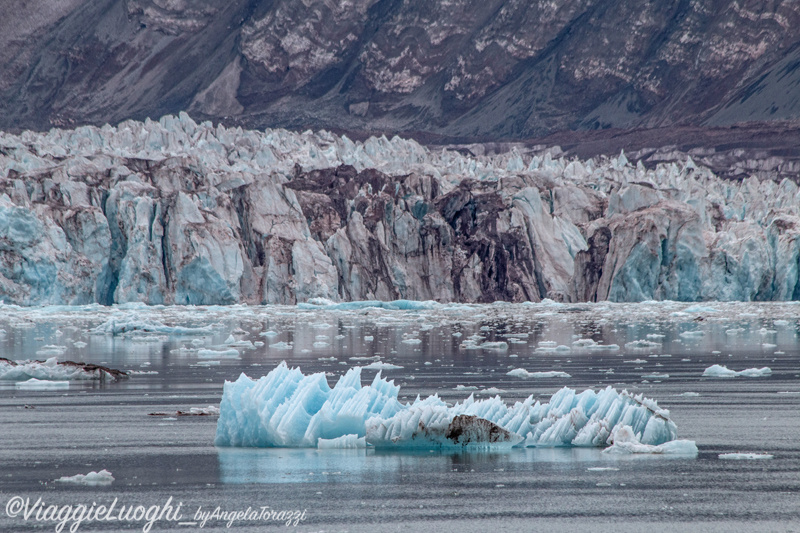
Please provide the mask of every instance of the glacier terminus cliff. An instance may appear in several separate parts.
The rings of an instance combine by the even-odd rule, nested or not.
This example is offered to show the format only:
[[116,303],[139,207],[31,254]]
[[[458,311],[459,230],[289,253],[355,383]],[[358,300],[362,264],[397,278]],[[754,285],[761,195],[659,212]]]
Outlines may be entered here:
[[769,300],[800,300],[800,193],[796,183],[762,176],[720,177],[688,157],[681,163],[633,164],[622,154],[585,160],[560,158],[551,151],[489,151],[426,147],[410,139],[379,137],[357,142],[325,131],[297,133],[281,130],[256,131],[197,123],[183,113],[159,120],[15,135],[0,132],[0,299],[11,304],[28,305],[144,302],[148,304],[293,304],[319,298],[337,301],[404,299],[471,302],[518,301]]

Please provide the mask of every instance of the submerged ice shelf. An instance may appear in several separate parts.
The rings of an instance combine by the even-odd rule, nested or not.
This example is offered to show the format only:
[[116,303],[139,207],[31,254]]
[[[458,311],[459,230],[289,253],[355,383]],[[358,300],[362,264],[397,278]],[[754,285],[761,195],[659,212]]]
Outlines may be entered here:
[[[638,452],[675,440],[677,429],[667,410],[660,409],[655,401],[609,387],[598,392],[587,390],[579,393],[566,387],[555,393],[546,404],[535,401],[533,396],[509,406],[498,396],[481,400],[470,397],[451,406],[435,395],[405,403],[398,401],[399,386],[382,378],[379,371],[369,386],[361,386],[361,367],[352,368],[342,375],[333,388],[329,386],[324,373],[305,375],[297,368],[289,368],[284,361],[265,376],[254,380],[243,374],[235,382],[225,382],[215,440],[217,446],[255,447],[354,447],[361,437],[366,444],[381,448],[509,448],[515,446],[566,446],[603,447],[614,443],[614,435],[624,435],[625,442],[636,444]],[[660,448],[656,453],[667,453],[687,447]]]

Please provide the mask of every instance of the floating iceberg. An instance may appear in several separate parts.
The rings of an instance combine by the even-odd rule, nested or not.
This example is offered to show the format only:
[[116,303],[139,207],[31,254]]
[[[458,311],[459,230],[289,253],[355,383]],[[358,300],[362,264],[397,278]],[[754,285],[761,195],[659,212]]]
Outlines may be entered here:
[[774,457],[772,454],[744,453],[727,453],[725,454],[719,454],[718,458],[722,460],[760,460],[771,459]]
[[104,469],[98,472],[93,471],[86,474],[79,474],[72,476],[65,476],[58,479],[56,481],[61,482],[92,486],[105,485],[110,485],[115,479],[110,471]]
[[25,381],[19,381],[14,384],[17,389],[36,390],[68,389],[70,381],[56,380],[57,381],[49,380],[42,380],[34,378],[31,378]]
[[200,327],[168,326],[156,321],[147,321],[140,319],[136,313],[131,313],[121,316],[117,316],[109,319],[91,330],[91,333],[97,335],[110,335],[115,336],[136,333],[156,333],[180,336],[209,335],[213,333],[213,328],[211,325]]
[[35,387],[34,382],[29,381],[32,379],[44,381],[65,381],[119,379],[127,377],[126,372],[92,364],[77,363],[70,361],[59,362],[55,356],[44,361],[32,360],[14,361],[0,357],[0,380],[27,382],[31,387]]
[[658,445],[642,444],[639,439],[630,426],[621,426],[612,433],[613,444],[604,450],[604,453],[619,454],[659,454],[682,455],[690,455],[695,456],[699,453],[695,441],[683,440],[674,440]]
[[725,378],[742,376],[747,377],[760,377],[770,375],[772,371],[769,367],[755,368],[746,369],[741,371],[736,371],[728,369],[726,366],[715,364],[705,369],[703,376],[706,377],[718,377]]
[[261,379],[254,380],[243,374],[235,381],[224,384],[215,441],[218,446],[254,447],[317,447],[322,443],[343,437],[365,439],[365,443],[380,448],[498,448],[517,446],[605,446],[613,443],[614,431],[626,425],[643,445],[661,445],[676,438],[677,429],[667,411],[659,408],[655,401],[609,387],[598,392],[587,390],[580,393],[566,387],[555,393],[546,404],[535,400],[532,396],[509,407],[499,396],[476,401],[473,396],[450,407],[436,395],[406,403],[398,402],[399,386],[382,378],[379,372],[369,386],[361,386],[361,367],[351,368],[331,389],[323,372],[305,376],[298,368],[290,368],[283,362]]
[[550,371],[530,372],[522,368],[517,368],[507,372],[507,375],[524,379],[552,378],[554,377],[569,378],[572,376],[566,372],[558,371]]
[[395,370],[404,368],[403,366],[379,361],[376,361],[370,364],[363,367],[364,369],[375,370]]

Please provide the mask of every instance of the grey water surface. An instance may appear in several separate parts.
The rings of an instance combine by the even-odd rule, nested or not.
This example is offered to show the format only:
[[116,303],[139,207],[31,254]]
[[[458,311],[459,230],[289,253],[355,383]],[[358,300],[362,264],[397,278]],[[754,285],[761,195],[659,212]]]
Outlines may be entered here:
[[[0,356],[16,360],[46,358],[35,354],[45,346],[62,346],[59,360],[79,360],[139,372],[120,382],[72,382],[67,390],[20,390],[14,382],[0,382],[0,532],[54,531],[57,523],[12,515],[11,502],[41,499],[46,506],[108,505],[145,507],[181,502],[181,520],[156,520],[151,530],[255,531],[291,529],[302,531],[800,531],[800,377],[798,333],[799,304],[706,304],[649,303],[633,304],[436,306],[402,311],[367,308],[344,311],[285,307],[77,307],[0,309]],[[349,368],[379,359],[403,368],[382,372],[401,386],[401,400],[437,393],[449,402],[496,387],[508,403],[533,395],[544,401],[561,387],[626,389],[657,400],[677,424],[679,438],[697,441],[699,456],[608,455],[598,449],[519,448],[497,453],[389,453],[372,450],[238,449],[214,447],[216,416],[176,416],[176,412],[219,404],[223,383],[245,373],[253,378],[267,373],[282,360],[307,372],[328,371],[330,383]],[[702,371],[715,363],[734,369],[771,367],[771,375],[755,378],[705,378]],[[202,520],[217,507],[222,511],[284,511],[284,519]],[[102,469],[112,471],[115,481],[107,486],[76,485],[55,480]],[[146,521],[82,522],[79,531],[141,531]],[[237,348],[240,357],[201,358],[199,349],[224,350],[231,334],[237,340],[265,344]],[[565,371],[572,377],[522,380],[505,374],[513,368]],[[718,455],[737,452],[774,455],[772,459],[722,460]],[[298,525],[286,525],[294,512],[306,511]],[[133,325],[111,334],[109,324],[126,322]],[[198,330],[178,335],[168,329],[174,325]],[[586,338],[610,348],[586,348]],[[505,347],[479,345],[485,342],[507,342]],[[376,372],[363,370],[365,384]]]

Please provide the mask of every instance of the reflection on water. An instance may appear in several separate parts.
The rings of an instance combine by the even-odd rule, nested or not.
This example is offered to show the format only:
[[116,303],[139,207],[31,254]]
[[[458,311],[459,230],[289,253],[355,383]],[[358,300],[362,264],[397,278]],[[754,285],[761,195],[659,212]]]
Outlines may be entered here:
[[582,473],[591,467],[614,469],[620,464],[669,460],[693,461],[695,457],[640,455],[610,455],[593,448],[514,448],[509,450],[458,452],[436,450],[432,451],[395,451],[367,449],[353,450],[327,450],[287,448],[227,448],[217,447],[221,483],[233,484],[252,483],[325,483],[392,484],[403,483],[408,474],[424,472],[426,476],[456,472],[493,473],[506,471],[529,472],[533,475],[542,470]]

